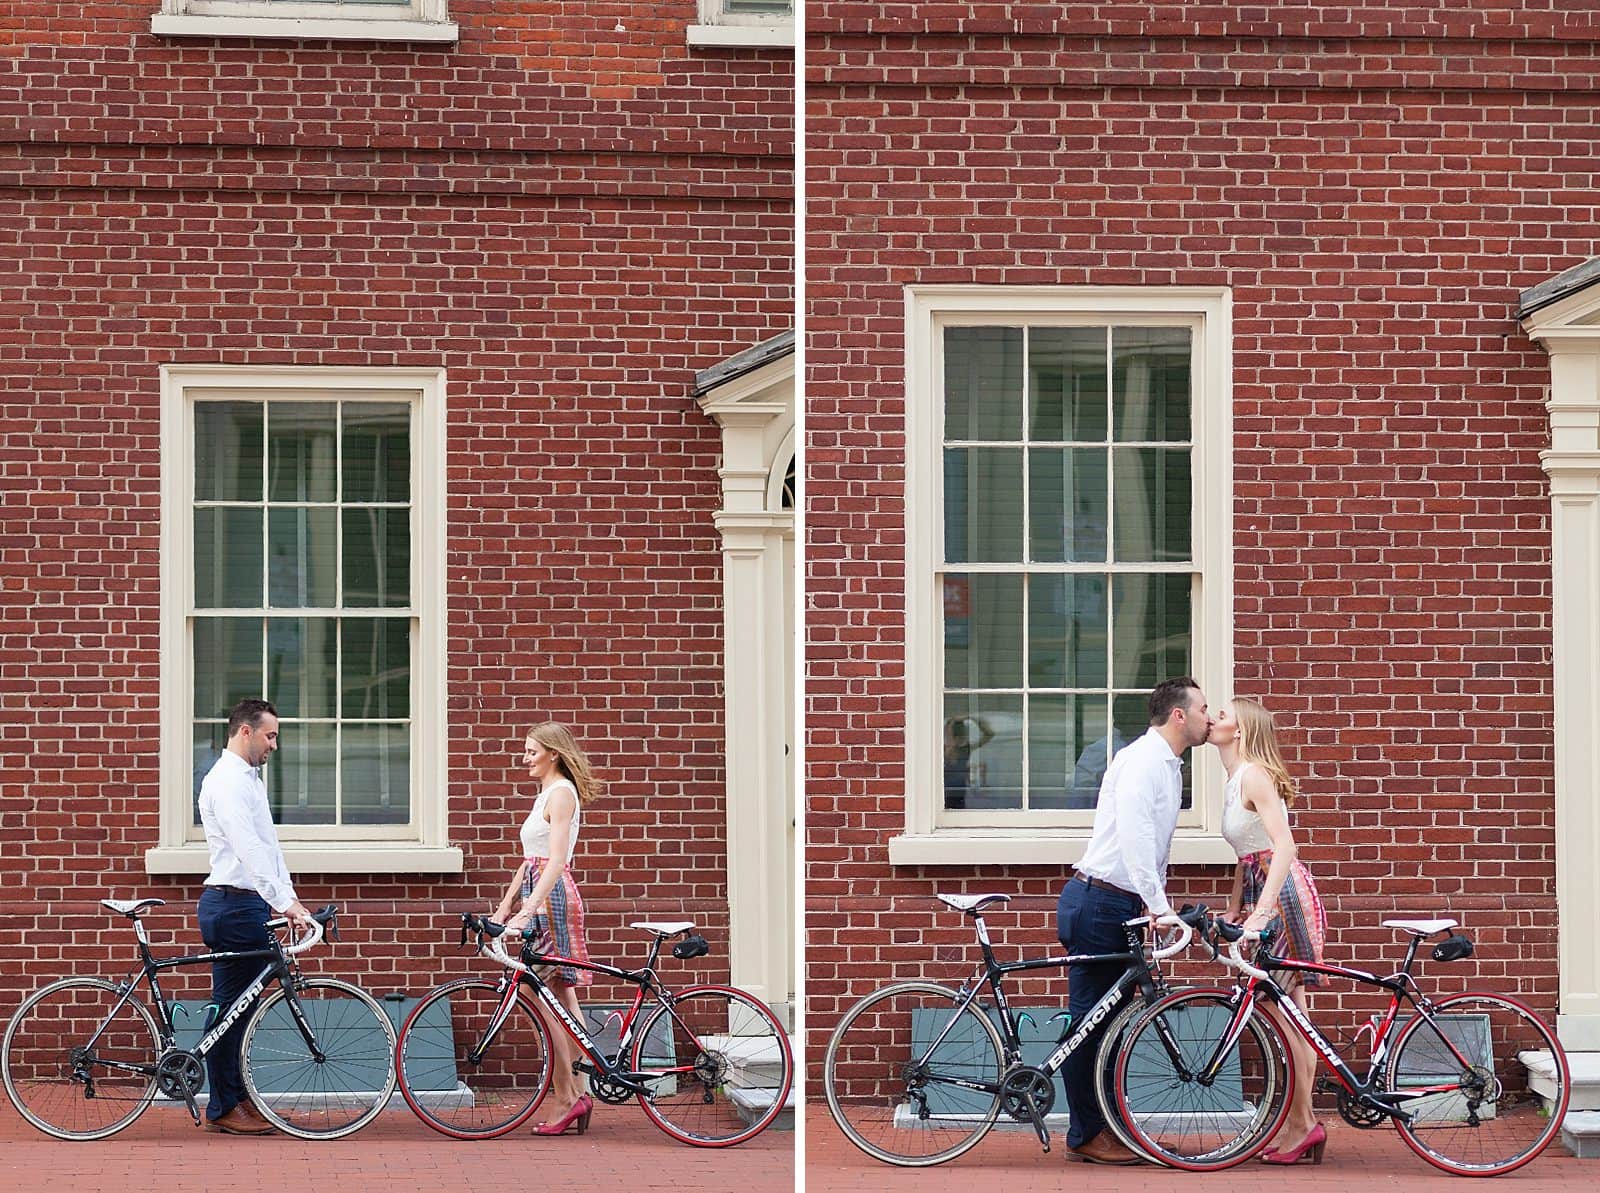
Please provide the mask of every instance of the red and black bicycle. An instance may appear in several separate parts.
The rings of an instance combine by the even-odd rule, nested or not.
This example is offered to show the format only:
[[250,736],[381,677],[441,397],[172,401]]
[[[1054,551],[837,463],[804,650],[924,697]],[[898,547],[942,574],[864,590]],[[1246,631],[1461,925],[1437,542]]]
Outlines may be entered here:
[[[1239,956],[1243,929],[1214,920],[1205,933],[1214,953],[1241,976],[1233,988],[1184,989],[1156,1002],[1126,1029],[1113,1082],[1123,1120],[1141,1149],[1169,1166],[1192,1171],[1214,1171],[1246,1161],[1265,1147],[1285,1115],[1293,1069],[1286,1063],[1282,1020],[1309,1043],[1331,1073],[1341,1115],[1353,1128],[1372,1128],[1391,1121],[1407,1144],[1426,1161],[1451,1174],[1489,1176],[1510,1172],[1535,1158],[1558,1133],[1571,1091],[1567,1059],[1552,1030],[1529,1008],[1507,995],[1468,992],[1430,1000],[1411,975],[1418,949],[1427,938],[1447,934],[1431,951],[1435,961],[1448,962],[1472,955],[1472,942],[1448,919],[1383,921],[1411,938],[1400,970],[1387,977],[1339,965],[1292,960],[1271,953],[1271,933],[1263,935],[1252,962]],[[1389,992],[1388,1010],[1371,1018],[1356,1035],[1370,1041],[1370,1058],[1359,1076],[1271,975],[1307,971],[1350,980]],[[1252,1113],[1250,1090],[1278,1085],[1286,1090],[1277,1114]],[[1262,1048],[1260,1032],[1244,1030],[1252,1022],[1269,1028],[1279,1046]],[[1262,1001],[1275,1005],[1278,1017],[1254,1014]],[[1218,953],[1217,939],[1231,942],[1225,958]],[[1259,1079],[1269,1069],[1275,1081]]]
[[[727,1147],[747,1141],[772,1124],[786,1107],[794,1066],[788,1036],[768,1006],[740,990],[720,985],[696,985],[673,993],[660,982],[654,968],[664,942],[680,937],[671,953],[682,960],[705,955],[710,947],[689,922],[642,922],[631,925],[652,935],[648,959],[642,969],[630,970],[556,955],[526,930],[518,959],[505,952],[505,926],[463,913],[462,942],[474,937],[478,951],[502,966],[498,979],[461,978],[433,990],[416,1005],[398,1034],[397,1055],[400,1088],[408,1105],[427,1125],[455,1139],[486,1139],[504,1135],[529,1120],[552,1084],[552,1041],[546,1019],[560,1025],[583,1054],[573,1068],[589,1075],[592,1097],[615,1106],[635,1098],[646,1115],[674,1140],[700,1147]],[[616,1043],[603,1046],[563,1006],[540,972],[551,966],[577,967],[637,986],[635,997],[620,1019]]]

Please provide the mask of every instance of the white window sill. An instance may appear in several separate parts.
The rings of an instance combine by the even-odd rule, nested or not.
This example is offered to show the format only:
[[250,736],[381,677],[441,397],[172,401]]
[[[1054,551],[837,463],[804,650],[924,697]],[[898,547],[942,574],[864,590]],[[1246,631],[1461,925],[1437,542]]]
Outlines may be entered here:
[[707,25],[690,25],[687,29],[687,44],[691,46],[708,47],[784,48],[795,46],[795,30],[792,24],[767,26]]
[[[986,832],[950,830],[926,834],[896,836],[889,840],[889,861],[896,866],[927,865],[1029,865],[1070,866],[1082,858],[1089,840],[1089,831],[1021,832],[994,829]],[[1220,835],[1180,831],[1171,844],[1170,865],[1232,865],[1237,859],[1233,850]]]
[[[458,848],[396,843],[291,843],[284,844],[283,851],[291,877],[303,874],[418,874],[462,873],[464,869],[463,851]],[[179,875],[208,874],[210,867],[207,847],[202,843],[179,847],[159,847],[146,850],[145,872],[152,875]]]
[[170,37],[265,38],[308,40],[342,40],[453,44],[459,40],[459,27],[453,22],[440,23],[409,20],[209,16],[156,14],[151,19],[151,34]]

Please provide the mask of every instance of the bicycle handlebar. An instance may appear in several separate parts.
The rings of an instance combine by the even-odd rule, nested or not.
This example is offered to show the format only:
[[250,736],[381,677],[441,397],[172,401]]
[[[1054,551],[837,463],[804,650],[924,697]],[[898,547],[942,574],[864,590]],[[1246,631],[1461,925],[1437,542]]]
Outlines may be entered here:
[[1246,961],[1240,955],[1240,947],[1244,940],[1242,932],[1239,937],[1235,938],[1229,944],[1226,957],[1218,956],[1222,963],[1249,977],[1261,980],[1270,980],[1268,973]]
[[1153,949],[1151,957],[1155,960],[1162,960],[1182,952],[1191,943],[1194,933],[1192,926],[1182,916],[1174,914],[1157,918],[1154,922],[1156,926],[1175,927],[1179,932],[1179,940],[1166,946]]
[[[500,924],[486,917],[479,917],[463,912],[461,940],[463,947],[467,942],[469,934],[475,934],[478,938],[476,947],[478,952],[486,955],[507,968],[532,976],[532,969],[507,953],[504,946],[505,939],[512,934],[508,933],[506,925]],[[529,938],[526,932],[518,935]]]
[[[303,938],[282,946],[282,950],[285,956],[295,956],[308,950],[321,941],[324,935],[324,918],[330,922],[335,914],[334,909],[330,908],[314,914]],[[291,926],[291,921],[287,915],[268,920],[265,926],[271,931]]]

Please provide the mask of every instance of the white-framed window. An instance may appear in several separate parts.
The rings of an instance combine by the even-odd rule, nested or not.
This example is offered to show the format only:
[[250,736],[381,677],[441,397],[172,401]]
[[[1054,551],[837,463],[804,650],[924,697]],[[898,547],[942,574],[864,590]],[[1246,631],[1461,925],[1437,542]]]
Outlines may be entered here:
[[205,872],[207,853],[196,807],[200,782],[226,744],[226,712],[241,698],[264,697],[277,706],[282,734],[263,776],[291,871],[460,871],[462,853],[447,842],[445,773],[444,376],[436,370],[170,366],[162,370],[161,841],[146,857],[150,873]]
[[795,45],[795,5],[792,0],[699,0],[699,21],[688,29],[689,45],[711,46],[782,47]]
[[[1215,703],[1228,697],[1232,668],[1230,298],[1222,288],[910,287],[907,293],[906,492],[906,830],[889,845],[895,864],[1070,864],[1089,836],[1100,778],[1113,752],[1148,728],[1147,693],[1161,679],[1193,673]],[[1185,764],[1185,798],[1173,862],[1229,861],[1234,856],[1220,837],[1221,775],[1202,758]]]
[[449,19],[448,0],[160,0],[159,11],[152,16],[151,32],[165,36],[242,37],[454,43],[460,34],[457,26]]

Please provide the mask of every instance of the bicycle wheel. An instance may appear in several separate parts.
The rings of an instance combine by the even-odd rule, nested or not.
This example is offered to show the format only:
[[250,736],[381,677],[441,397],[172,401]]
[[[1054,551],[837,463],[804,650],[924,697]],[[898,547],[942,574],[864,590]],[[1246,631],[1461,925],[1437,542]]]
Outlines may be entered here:
[[[1438,1091],[1399,1102],[1412,1121],[1394,1120],[1403,1140],[1425,1160],[1452,1174],[1490,1176],[1512,1171],[1536,1157],[1558,1133],[1570,1094],[1570,1075],[1565,1054],[1551,1030],[1532,1011],[1513,998],[1467,993],[1442,999],[1432,1005],[1433,1022],[1415,1014],[1397,1036],[1387,1087],[1390,1092]],[[1535,1062],[1540,1073],[1533,1077],[1523,1057]]]
[[548,1091],[553,1073],[551,1042],[546,1025],[520,989],[514,990],[506,1019],[490,1034],[506,996],[503,987],[492,981],[465,978],[436,989],[421,1000],[400,1029],[398,1047],[398,1083],[407,1104],[425,1124],[454,1139],[487,1139],[506,1134],[527,1120]]
[[296,987],[295,997],[322,1055],[319,1060],[305,1038],[281,986],[265,997],[250,1017],[241,1040],[242,1078],[251,1100],[266,1119],[285,1133],[304,1139],[335,1139],[356,1131],[382,1112],[395,1088],[395,1032],[386,1012],[369,995],[353,986],[330,979],[308,979]]
[[1234,1019],[1233,992],[1220,989],[1194,989],[1167,996],[1145,1010],[1128,1029],[1116,1062],[1116,1097],[1121,1119],[1141,1151],[1169,1166],[1188,1171],[1216,1171],[1247,1161],[1265,1145],[1287,1114],[1293,1078],[1281,1032],[1264,1014],[1252,1013],[1213,1080],[1202,1084],[1195,1074],[1207,1065]]
[[697,985],[663,1001],[644,1021],[630,1051],[633,1072],[644,1075],[645,1093],[639,1100],[642,1111],[662,1130],[680,1142],[705,1147],[723,1147],[741,1143],[760,1133],[783,1112],[792,1086],[793,1062],[787,1033],[764,1003],[734,988]]
[[889,986],[866,996],[847,1012],[830,1037],[824,1060],[824,1088],[828,1109],[851,1143],[879,1161],[902,1166],[929,1166],[951,1160],[974,1146],[992,1127],[1000,1110],[1000,1084],[1005,1066],[1003,1045],[996,1028],[975,1004],[957,1009],[961,998],[956,991],[937,984],[912,982]]
[[0,1045],[5,1090],[18,1111],[35,1127],[64,1141],[102,1139],[124,1129],[142,1114],[156,1094],[155,1063],[162,1049],[154,1018],[143,1004],[131,996],[118,1007],[119,992],[111,982],[77,977],[52,983],[30,996],[13,1016]]
[[1142,1148],[1134,1134],[1123,1121],[1116,1099],[1116,1059],[1128,1029],[1139,1016],[1152,1005],[1141,998],[1137,998],[1117,1012],[1102,1032],[1096,1046],[1094,1070],[1100,1077],[1096,1092],[1098,1107],[1107,1127],[1120,1142],[1137,1154],[1142,1154]]

